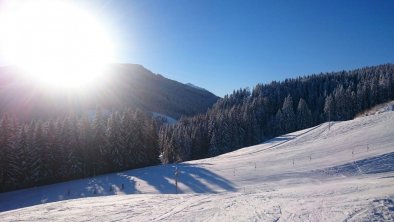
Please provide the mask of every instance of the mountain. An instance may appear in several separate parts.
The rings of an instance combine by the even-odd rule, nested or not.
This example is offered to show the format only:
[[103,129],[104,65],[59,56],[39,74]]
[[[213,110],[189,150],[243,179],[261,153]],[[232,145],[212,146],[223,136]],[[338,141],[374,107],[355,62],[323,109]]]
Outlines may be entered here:
[[[332,123],[324,123],[314,127],[280,136],[261,144],[211,158],[181,163],[156,166],[110,174],[0,194],[0,221],[89,221],[94,220],[107,221],[111,220],[160,221],[320,221],[392,221],[394,217],[394,176],[394,155],[393,151],[394,139],[394,111],[385,112],[348,121],[339,121]],[[177,178],[178,189],[175,188],[175,178]],[[178,178],[173,174],[178,170]]]
[[39,117],[48,117],[57,116],[69,112],[74,112],[79,113],[94,110],[98,106],[110,111],[130,107],[138,108],[145,111],[157,113],[177,119],[183,116],[189,116],[204,112],[216,102],[219,98],[207,90],[203,90],[165,78],[161,75],[155,74],[140,65],[130,64],[112,64],[105,73],[105,81],[98,85],[94,88],[82,94],[77,94],[72,92],[50,91],[37,85],[32,81],[21,77],[20,72],[14,68],[10,67],[6,67],[0,68],[0,112],[4,112],[11,113],[24,118]]
[[[13,190],[121,171],[158,164],[176,163],[220,155],[240,148],[259,144],[277,136],[315,126],[327,121],[350,120],[359,113],[384,102],[394,100],[394,65],[389,64],[344,72],[315,75],[257,86],[251,91],[242,89],[218,101],[204,114],[185,118],[175,121],[161,111],[151,111],[155,108],[142,105],[161,101],[167,91],[176,91],[171,94],[178,94],[183,90],[172,86],[166,90],[159,89],[167,84],[152,84],[156,81],[167,80],[160,76],[152,74],[141,66],[119,65],[110,68],[107,74],[108,78],[83,98],[74,95],[64,98],[47,92],[43,101],[38,101],[34,91],[27,93],[22,90],[25,100],[15,97],[21,107],[14,111],[32,113],[31,107],[42,109],[41,116],[49,117],[47,110],[57,114],[66,112],[70,114],[49,119],[41,118],[35,121],[19,121],[11,115],[2,115],[0,123],[0,172],[7,172],[0,175],[0,193]],[[95,109],[91,118],[77,118],[72,112],[92,111],[98,103],[103,109]],[[124,101],[131,102],[154,115],[147,115],[139,109],[128,108]],[[162,124],[153,117],[164,119],[173,124]],[[53,96],[53,103],[48,106],[48,96]],[[32,101],[42,103],[37,106],[31,105]],[[149,89],[155,90],[156,94],[151,96]],[[182,100],[186,93],[182,93],[178,99]],[[16,81],[19,87],[24,81]],[[206,91],[194,89],[200,94]],[[52,110],[57,109],[57,113]]]

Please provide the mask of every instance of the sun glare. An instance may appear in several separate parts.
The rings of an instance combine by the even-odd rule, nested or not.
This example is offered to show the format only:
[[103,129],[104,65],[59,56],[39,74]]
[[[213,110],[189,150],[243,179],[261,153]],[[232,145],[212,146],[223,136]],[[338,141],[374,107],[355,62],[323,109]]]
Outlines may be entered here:
[[77,89],[84,88],[94,82],[98,81],[103,73],[104,68],[113,60],[114,54],[114,47],[108,33],[104,28],[101,21],[96,17],[68,1],[52,0],[39,0],[37,1],[15,1],[20,3],[6,5],[0,12],[0,49],[8,64],[14,65],[20,68],[29,76],[42,83],[55,88]]

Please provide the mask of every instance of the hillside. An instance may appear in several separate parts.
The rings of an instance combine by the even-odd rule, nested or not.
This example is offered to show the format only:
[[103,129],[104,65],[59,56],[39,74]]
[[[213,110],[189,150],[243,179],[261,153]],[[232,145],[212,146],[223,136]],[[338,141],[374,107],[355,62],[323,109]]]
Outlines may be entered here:
[[109,110],[116,110],[129,107],[139,108],[145,111],[159,113],[177,119],[183,115],[188,116],[203,113],[217,101],[218,97],[208,91],[200,89],[168,79],[160,75],[155,74],[140,65],[126,64],[114,64],[107,69],[105,76],[105,81],[91,89],[81,93],[76,93],[57,91],[49,91],[37,85],[33,81],[20,77],[20,71],[10,67],[6,67],[0,68],[0,113],[7,112],[24,118],[39,117],[50,117],[62,115],[69,112],[79,113],[82,112],[89,112],[95,109],[97,105]]
[[352,119],[360,113],[370,109],[377,105],[394,100],[394,64],[384,64],[346,71],[325,73],[304,76],[297,78],[293,78],[278,82],[274,81],[268,84],[258,84],[251,90],[247,88],[234,91],[231,95],[226,95],[211,107],[206,114],[185,118],[170,126],[162,128],[159,134],[160,141],[161,159],[162,163],[174,163],[214,156],[233,151],[240,148],[255,145],[272,138],[281,135],[315,126],[328,121],[343,121]]
[[[388,111],[348,121],[324,123],[314,127],[280,136],[259,145],[245,148],[212,158],[173,164],[150,167],[46,186],[0,194],[0,212],[0,221],[30,221],[53,220],[82,221],[89,220],[182,221],[315,221],[389,221],[394,219],[394,127],[394,111]],[[176,167],[179,172],[178,182],[180,194],[176,194],[174,175]]]

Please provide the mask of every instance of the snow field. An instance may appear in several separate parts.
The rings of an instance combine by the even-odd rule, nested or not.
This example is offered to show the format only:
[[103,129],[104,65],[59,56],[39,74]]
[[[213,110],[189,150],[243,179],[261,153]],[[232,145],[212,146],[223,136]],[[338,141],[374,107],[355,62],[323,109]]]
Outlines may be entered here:
[[379,114],[367,116],[344,122],[325,123],[315,127],[281,136],[259,145],[244,148],[236,151],[212,158],[187,162],[176,165],[180,173],[178,177],[179,194],[175,194],[175,165],[165,165],[145,168],[29,189],[0,194],[0,221],[39,221],[43,220],[92,221],[155,221],[159,220],[178,221],[372,221],[394,221],[394,112],[388,111]]

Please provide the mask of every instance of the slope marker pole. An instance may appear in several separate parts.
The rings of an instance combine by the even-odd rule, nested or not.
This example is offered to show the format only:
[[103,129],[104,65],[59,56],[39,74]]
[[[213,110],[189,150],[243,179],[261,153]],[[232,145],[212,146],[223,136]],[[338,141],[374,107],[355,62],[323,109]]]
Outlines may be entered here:
[[178,167],[176,167],[175,170],[175,189],[177,195],[178,193],[178,173],[179,175]]

